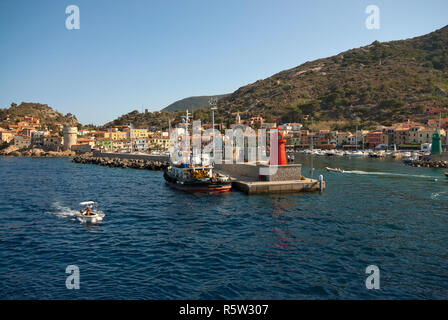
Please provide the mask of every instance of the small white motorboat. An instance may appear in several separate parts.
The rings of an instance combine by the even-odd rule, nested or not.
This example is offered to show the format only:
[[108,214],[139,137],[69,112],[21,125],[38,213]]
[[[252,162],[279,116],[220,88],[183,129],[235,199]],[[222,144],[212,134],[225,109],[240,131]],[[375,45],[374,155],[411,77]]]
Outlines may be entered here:
[[82,202],[78,205],[85,209],[81,209],[78,213],[78,220],[85,223],[93,223],[100,222],[103,220],[104,214],[100,211],[97,208],[97,203],[93,201],[84,201],[86,202]]
[[326,167],[326,170],[332,172],[337,172],[342,173],[345,171],[342,169],[338,168],[334,168]]
[[361,151],[355,151],[351,153],[350,156],[351,157],[360,157],[365,156],[365,153]]

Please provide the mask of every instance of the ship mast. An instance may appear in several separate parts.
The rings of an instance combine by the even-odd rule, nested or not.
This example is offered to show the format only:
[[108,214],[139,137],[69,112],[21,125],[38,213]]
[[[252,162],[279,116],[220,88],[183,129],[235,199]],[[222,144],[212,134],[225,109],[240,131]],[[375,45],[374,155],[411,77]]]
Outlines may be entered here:
[[209,105],[211,110],[212,116],[212,124],[213,142],[213,162],[214,162],[216,150],[215,149],[215,134],[214,115],[214,111],[217,110],[217,99],[216,97],[212,97],[209,101]]
[[[184,119],[185,123],[185,134],[186,138],[184,142],[185,142],[183,147],[186,148],[188,145],[188,152],[190,153],[190,146],[189,142],[188,144],[186,143],[187,139],[189,139],[188,125],[190,118],[190,114],[187,108],[186,113],[186,115],[181,117]],[[188,158],[189,160],[190,165],[191,163],[191,156],[189,156]]]

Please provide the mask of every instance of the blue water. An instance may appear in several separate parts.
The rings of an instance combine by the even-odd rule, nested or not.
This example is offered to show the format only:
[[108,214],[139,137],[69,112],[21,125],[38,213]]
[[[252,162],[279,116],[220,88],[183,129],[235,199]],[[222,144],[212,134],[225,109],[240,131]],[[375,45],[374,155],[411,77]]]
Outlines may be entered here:
[[[112,168],[71,163],[69,159],[0,158],[0,299],[411,299],[448,299],[448,211],[448,179],[442,176],[443,170],[406,167],[399,161],[371,159],[346,159],[314,158],[315,176],[322,173],[327,181],[327,189],[324,193],[247,196],[239,192],[219,195],[190,195],[167,188],[160,172]],[[87,225],[79,222],[73,215],[79,201],[96,200],[106,215],[102,223]],[[380,268],[380,290],[367,290],[365,286],[365,268],[372,263]],[[80,290],[68,290],[65,285],[67,265],[77,265],[80,269]],[[324,172],[325,166],[340,167],[354,172],[341,174]],[[309,158],[297,156],[296,161],[309,165]]]

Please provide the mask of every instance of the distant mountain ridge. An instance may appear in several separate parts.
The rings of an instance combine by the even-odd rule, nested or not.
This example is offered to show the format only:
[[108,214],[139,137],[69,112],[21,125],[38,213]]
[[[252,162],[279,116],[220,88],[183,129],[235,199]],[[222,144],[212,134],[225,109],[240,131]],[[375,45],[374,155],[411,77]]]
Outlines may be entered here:
[[195,96],[182,99],[177,101],[173,103],[161,110],[161,111],[170,112],[190,110],[194,110],[206,107],[208,106],[210,98],[216,97],[219,100],[226,97],[230,95],[231,94],[220,94],[222,95],[208,96]]

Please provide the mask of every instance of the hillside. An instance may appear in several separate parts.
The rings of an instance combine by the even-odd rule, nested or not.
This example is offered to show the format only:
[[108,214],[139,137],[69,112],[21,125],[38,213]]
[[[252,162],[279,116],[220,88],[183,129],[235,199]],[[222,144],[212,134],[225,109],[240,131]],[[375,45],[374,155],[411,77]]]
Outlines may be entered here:
[[130,123],[137,128],[151,128],[155,129],[166,128],[168,127],[168,119],[174,116],[172,113],[163,111],[159,112],[147,112],[141,113],[137,110],[128,113],[121,116],[114,120],[104,124],[102,128],[107,128],[112,126],[125,125],[129,125]]
[[[439,103],[443,106],[448,106],[448,26],[426,35],[410,39],[380,43],[376,41],[369,45],[346,51],[334,56],[305,63],[297,67],[280,72],[270,77],[242,87],[231,94],[219,96],[218,111],[215,116],[216,122],[234,123],[235,114],[239,111],[242,119],[260,115],[268,122],[279,119],[283,122],[303,121],[303,115],[311,115],[317,121],[357,124],[364,126],[380,123],[385,124],[407,120],[422,120],[429,117],[423,113],[422,105],[411,103],[431,100]],[[194,118],[205,122],[209,120],[208,96],[188,98],[178,101],[159,112],[145,114],[133,111],[107,124],[127,124],[131,121],[134,125],[167,127],[168,118],[179,120],[181,114],[185,109],[194,110]],[[169,110],[182,110],[173,113]],[[206,107],[197,109],[201,104]]]
[[207,107],[209,103],[210,98],[215,97],[219,100],[226,97],[230,95],[231,94],[222,94],[224,95],[208,96],[200,96],[185,98],[181,100],[179,100],[162,109],[162,111],[169,112],[191,110],[195,110],[201,108]]
[[401,120],[418,116],[419,111],[408,107],[408,103],[426,100],[434,100],[446,105],[448,104],[448,26],[427,35],[411,39],[381,43],[377,41],[367,46],[346,51],[335,56],[304,63],[299,66],[276,74],[268,78],[240,88],[231,95],[220,100],[218,104],[225,117],[233,116],[236,111],[242,112],[243,119],[259,113],[269,119],[273,117],[280,117],[285,121],[297,121],[301,119],[301,114],[309,114],[320,120],[347,120],[359,118],[363,121],[390,121]]
[[39,118],[42,125],[50,127],[57,123],[62,124],[78,125],[78,122],[75,116],[69,113],[66,115],[61,114],[45,104],[36,103],[28,102],[23,102],[19,105],[12,103],[10,108],[0,109],[0,127],[5,127],[9,124],[14,124],[22,120],[23,116],[34,116]]

